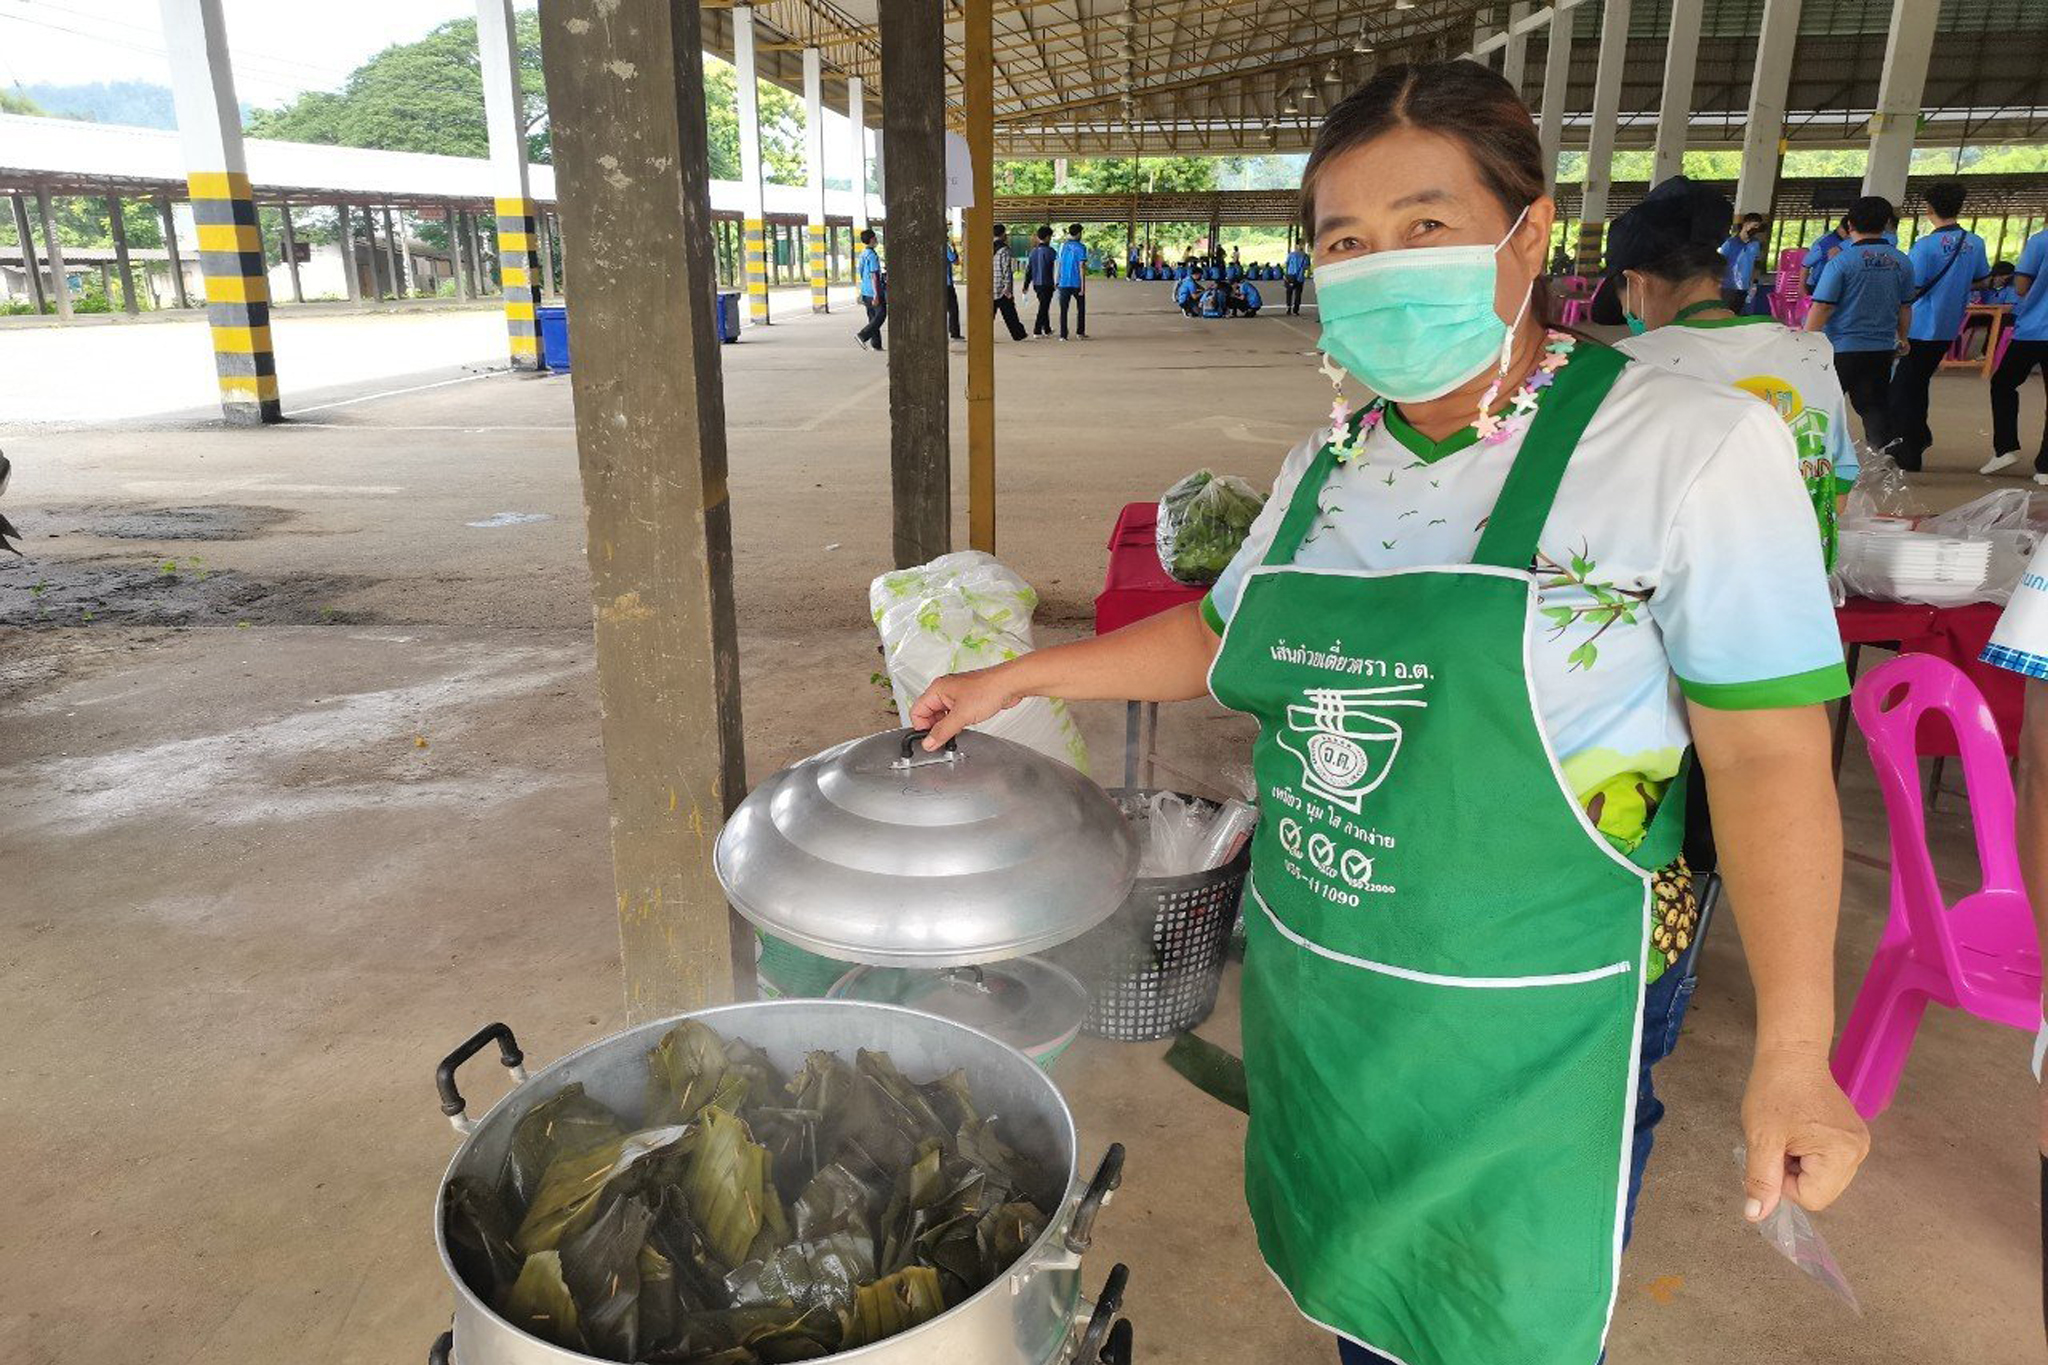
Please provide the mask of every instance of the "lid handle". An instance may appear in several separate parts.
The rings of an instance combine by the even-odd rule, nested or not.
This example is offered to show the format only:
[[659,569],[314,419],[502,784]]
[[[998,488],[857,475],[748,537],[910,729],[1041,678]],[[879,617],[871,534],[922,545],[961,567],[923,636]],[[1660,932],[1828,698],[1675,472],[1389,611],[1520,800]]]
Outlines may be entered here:
[[949,737],[937,755],[921,757],[920,742],[930,735],[929,729],[912,729],[904,732],[901,742],[901,757],[894,766],[899,769],[923,766],[930,763],[954,763],[960,759],[957,743],[957,736]]

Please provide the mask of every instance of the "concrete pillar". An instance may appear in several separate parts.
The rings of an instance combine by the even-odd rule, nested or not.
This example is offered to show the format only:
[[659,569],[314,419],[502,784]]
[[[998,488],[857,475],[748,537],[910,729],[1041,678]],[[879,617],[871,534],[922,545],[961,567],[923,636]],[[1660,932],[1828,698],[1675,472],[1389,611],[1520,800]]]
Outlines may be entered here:
[[1734,210],[1738,216],[1752,211],[1769,215],[1782,156],[1785,107],[1803,0],[1765,0],[1749,101]]
[[753,7],[738,3],[731,8],[735,62],[744,248],[743,271],[752,325],[769,324],[769,263],[758,105],[758,92]]
[[395,223],[393,210],[387,206],[382,211],[385,259],[391,295],[395,299],[405,298],[408,293],[408,281],[402,258],[399,232]]
[[852,188],[854,196],[852,215],[852,232],[854,237],[868,227],[867,192],[867,135],[865,125],[864,83],[861,77],[848,77],[848,114],[852,147]]
[[1876,109],[1871,120],[1870,153],[1862,189],[1864,195],[1881,195],[1897,205],[1905,195],[1911,156],[1941,5],[1934,0],[1894,0]]
[[1502,75],[1519,94],[1525,81],[1528,38],[1528,33],[1522,26],[1527,19],[1532,8],[1532,0],[1519,0],[1509,6],[1509,21],[1503,56]]
[[507,325],[510,362],[515,370],[535,370],[543,368],[535,315],[535,204],[531,198],[520,65],[511,0],[477,0],[479,43],[492,174],[495,185],[500,282]]
[[1067,157],[1056,157],[1054,161],[1054,183],[1053,188],[1055,192],[1066,192],[1069,187],[1069,162]]
[[964,310],[969,493],[968,502],[970,548],[993,554],[996,547],[996,516],[994,319],[988,293],[993,264],[993,126],[994,66],[991,0],[967,0],[962,13],[962,89],[965,134],[972,163],[972,205],[965,211],[963,228]]
[[540,11],[565,243],[575,242],[577,328],[572,383],[594,605],[596,666],[627,1017],[636,1023],[752,994],[755,936],[733,915],[711,865],[718,828],[746,791],[720,345],[712,323],[714,284],[699,9],[696,0],[550,0]]
[[9,195],[18,242],[22,250],[25,278],[38,316],[44,315],[48,308],[46,279],[40,264],[25,200],[21,193],[14,192]]
[[109,196],[106,201],[108,208],[110,233],[115,255],[120,285],[123,311],[130,316],[136,316],[139,312],[134,273],[130,256],[122,203],[119,197]]
[[806,117],[806,156],[809,217],[807,228],[808,266],[812,311],[817,314],[829,313],[828,266],[826,243],[826,213],[824,163],[824,128],[822,94],[822,54],[818,48],[806,48],[802,53]]
[[385,299],[389,260],[377,236],[376,211],[367,205],[361,210],[365,229],[365,244],[369,270],[370,294],[372,301],[380,303]]
[[468,299],[472,297],[471,280],[465,259],[460,212],[450,205],[444,209],[444,219],[451,269],[458,299]]
[[102,261],[96,266],[101,278],[103,297],[107,299],[111,310],[114,297],[114,290],[112,276],[112,269],[109,263]]
[[338,231],[337,244],[346,297],[351,303],[361,307],[363,303],[353,232],[352,212],[347,204],[337,204],[336,209]]
[[1653,185],[1683,172],[1683,159],[1690,128],[1691,106],[1704,0],[1671,0],[1670,24],[1651,179]]
[[555,248],[556,244],[555,227],[552,215],[544,213],[539,217],[540,235],[540,254],[542,270],[542,289],[544,297],[557,294],[555,262]]
[[281,226],[284,258],[286,264],[294,302],[301,303],[305,302],[297,252],[297,238],[289,202],[280,205]]
[[181,248],[179,243],[175,215],[171,199],[167,195],[158,197],[157,203],[167,255],[173,294],[176,307],[182,310],[190,307]]
[[62,246],[55,231],[54,215],[49,191],[44,186],[37,189],[38,211],[42,233],[44,254],[47,264],[49,281],[59,321],[68,322],[72,319],[73,310]]
[[1561,10],[1552,5],[1544,74],[1543,98],[1539,122],[1539,138],[1546,181],[1554,193],[1561,145],[1564,112],[1567,106],[1575,13],[1570,10]]
[[941,294],[943,283],[946,81],[943,0],[891,0],[879,9],[883,81],[884,200],[891,259],[899,264],[890,277],[889,371],[894,559],[899,568],[923,563],[952,550],[948,405],[949,401],[948,351]]
[[161,0],[176,114],[198,238],[224,418],[233,425],[282,420],[270,326],[270,298],[257,216],[247,175],[239,103],[236,97],[220,0]]
[[1621,81],[1626,60],[1632,0],[1605,0],[1603,11],[1577,253],[1578,274],[1597,275],[1600,264],[1602,236],[1607,217],[1618,118]]

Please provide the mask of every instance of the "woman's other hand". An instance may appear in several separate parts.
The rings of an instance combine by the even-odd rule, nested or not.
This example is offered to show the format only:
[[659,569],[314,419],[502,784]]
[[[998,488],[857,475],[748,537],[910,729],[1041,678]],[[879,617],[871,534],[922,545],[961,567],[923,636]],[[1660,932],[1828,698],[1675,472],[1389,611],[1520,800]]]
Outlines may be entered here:
[[1869,1131],[1831,1075],[1825,1051],[1759,1054],[1754,1063],[1742,1109],[1747,1148],[1745,1179],[1745,1215],[1752,1223],[1770,1215],[1783,1197],[1815,1213],[1826,1208],[1847,1188],[1870,1149]]
[[930,731],[923,747],[934,751],[969,726],[980,723],[1017,704],[1025,695],[1011,686],[1005,676],[1005,667],[997,667],[941,677],[933,682],[914,703],[911,715],[911,727]]

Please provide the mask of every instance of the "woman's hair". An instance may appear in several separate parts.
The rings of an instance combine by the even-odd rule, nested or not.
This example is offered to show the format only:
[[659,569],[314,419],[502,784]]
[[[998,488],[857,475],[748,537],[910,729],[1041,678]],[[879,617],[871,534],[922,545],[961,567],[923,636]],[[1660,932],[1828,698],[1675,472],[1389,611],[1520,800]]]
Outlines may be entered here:
[[1303,230],[1313,241],[1316,184],[1328,161],[1399,127],[1412,127],[1448,138],[1464,146],[1483,182],[1511,221],[1548,190],[1538,135],[1530,112],[1504,77],[1475,62],[1462,60],[1424,64],[1399,64],[1384,68],[1332,110],[1321,126],[1303,174],[1300,211]]
[[[1323,122],[1303,172],[1299,215],[1306,243],[1315,240],[1315,186],[1328,161],[1397,128],[1411,127],[1444,136],[1462,145],[1507,219],[1513,220],[1549,191],[1540,142],[1533,119],[1512,85],[1496,72],[1475,62],[1459,60],[1424,64],[1398,64],[1381,69],[1367,83],[1337,105]],[[1540,272],[1532,288],[1530,311],[1539,321],[1554,325],[1556,318],[1548,288]]]
[[1703,278],[1719,281],[1727,265],[1716,244],[1696,241],[1675,241],[1655,256],[1629,268],[1674,285],[1693,283]]

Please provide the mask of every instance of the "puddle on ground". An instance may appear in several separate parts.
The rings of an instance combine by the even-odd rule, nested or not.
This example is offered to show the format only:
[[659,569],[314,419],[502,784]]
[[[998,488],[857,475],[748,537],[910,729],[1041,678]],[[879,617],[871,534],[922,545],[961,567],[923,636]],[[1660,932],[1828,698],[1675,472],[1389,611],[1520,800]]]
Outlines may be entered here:
[[252,538],[297,514],[286,509],[264,506],[225,504],[164,507],[139,507],[133,504],[91,504],[41,508],[23,512],[14,518],[28,538],[79,533],[115,539],[163,541],[226,541]]
[[166,560],[142,562],[100,559],[0,563],[0,626],[76,627],[82,625],[164,626],[351,625],[374,623],[374,614],[345,611],[337,605],[343,598],[381,581],[369,576],[302,574],[265,578],[231,570],[211,570]]
[[550,514],[527,512],[501,511],[487,518],[465,522],[466,527],[482,529],[494,529],[507,526],[531,524],[546,522],[553,519]]

